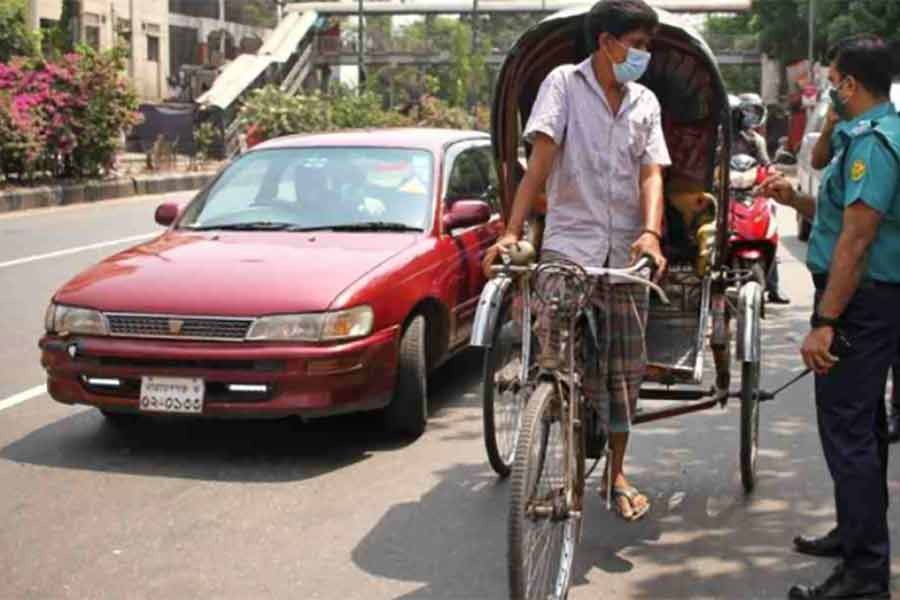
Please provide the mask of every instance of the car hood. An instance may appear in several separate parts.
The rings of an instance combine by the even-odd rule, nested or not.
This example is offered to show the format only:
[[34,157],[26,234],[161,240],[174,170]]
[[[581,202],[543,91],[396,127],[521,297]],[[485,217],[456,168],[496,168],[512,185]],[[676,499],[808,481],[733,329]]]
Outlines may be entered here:
[[326,310],[342,290],[382,263],[414,243],[419,233],[242,232],[196,232],[170,231],[155,239],[113,256],[83,272],[64,286],[54,297],[57,303],[95,308],[101,311],[222,316],[249,316]]

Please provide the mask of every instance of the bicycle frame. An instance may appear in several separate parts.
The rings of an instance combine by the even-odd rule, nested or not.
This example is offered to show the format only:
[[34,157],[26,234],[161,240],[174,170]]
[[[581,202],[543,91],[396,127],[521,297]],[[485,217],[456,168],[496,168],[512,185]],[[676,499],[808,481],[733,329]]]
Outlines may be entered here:
[[[585,432],[581,383],[576,367],[575,344],[577,322],[583,308],[589,303],[590,295],[597,279],[612,276],[647,286],[658,294],[663,303],[668,304],[669,300],[663,290],[650,280],[638,274],[652,264],[646,256],[632,266],[624,269],[590,268],[553,262],[526,266],[506,265],[492,267],[495,275],[483,292],[476,316],[471,343],[486,347],[504,302],[503,295],[515,281],[521,288],[523,303],[522,328],[522,362],[520,374],[521,385],[536,388],[541,381],[550,381],[556,389],[564,449],[564,483],[561,506],[555,502],[549,507],[535,507],[535,516],[549,517],[554,519],[581,518],[583,490],[583,455],[575,449],[578,442],[583,450]],[[569,284],[567,278],[582,287],[580,301],[562,306],[558,294],[550,299],[543,298],[550,312],[550,346],[541,350],[541,363],[538,373],[530,377],[532,321],[532,301],[535,294],[542,294],[532,281],[542,269],[549,270],[558,269],[565,284]]]

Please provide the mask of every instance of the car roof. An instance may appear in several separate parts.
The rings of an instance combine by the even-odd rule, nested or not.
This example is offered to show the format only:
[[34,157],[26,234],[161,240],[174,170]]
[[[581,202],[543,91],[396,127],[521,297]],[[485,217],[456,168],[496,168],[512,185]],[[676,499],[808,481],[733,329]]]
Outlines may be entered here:
[[382,147],[423,149],[438,153],[451,144],[467,140],[490,141],[489,134],[480,131],[427,128],[394,128],[390,129],[371,129],[324,133],[292,135],[272,139],[253,147],[254,151],[258,150],[311,147]]

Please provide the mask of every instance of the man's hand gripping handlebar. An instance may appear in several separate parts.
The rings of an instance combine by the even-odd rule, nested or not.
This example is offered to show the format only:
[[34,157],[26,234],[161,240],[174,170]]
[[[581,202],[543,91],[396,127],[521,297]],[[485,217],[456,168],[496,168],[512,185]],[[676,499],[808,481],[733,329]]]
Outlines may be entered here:
[[[597,278],[608,277],[614,277],[645,286],[655,292],[662,303],[668,306],[670,302],[664,290],[657,284],[652,281],[656,266],[652,256],[642,255],[633,265],[623,268],[604,268],[591,267],[583,268],[588,276]],[[514,264],[515,261],[507,259],[502,265],[491,265],[489,269],[491,276],[500,274],[515,275],[530,273],[538,267],[535,263],[525,264]],[[649,276],[642,275],[642,271],[647,271]]]

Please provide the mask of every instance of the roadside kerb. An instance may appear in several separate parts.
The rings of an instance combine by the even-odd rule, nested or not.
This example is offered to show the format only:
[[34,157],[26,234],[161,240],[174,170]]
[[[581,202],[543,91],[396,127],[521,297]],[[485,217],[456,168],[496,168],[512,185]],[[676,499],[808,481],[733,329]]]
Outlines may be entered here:
[[129,178],[40,186],[0,191],[0,213],[117,199],[140,195],[165,193],[198,189],[207,184],[215,175],[216,171],[203,171],[201,172],[137,176]]

